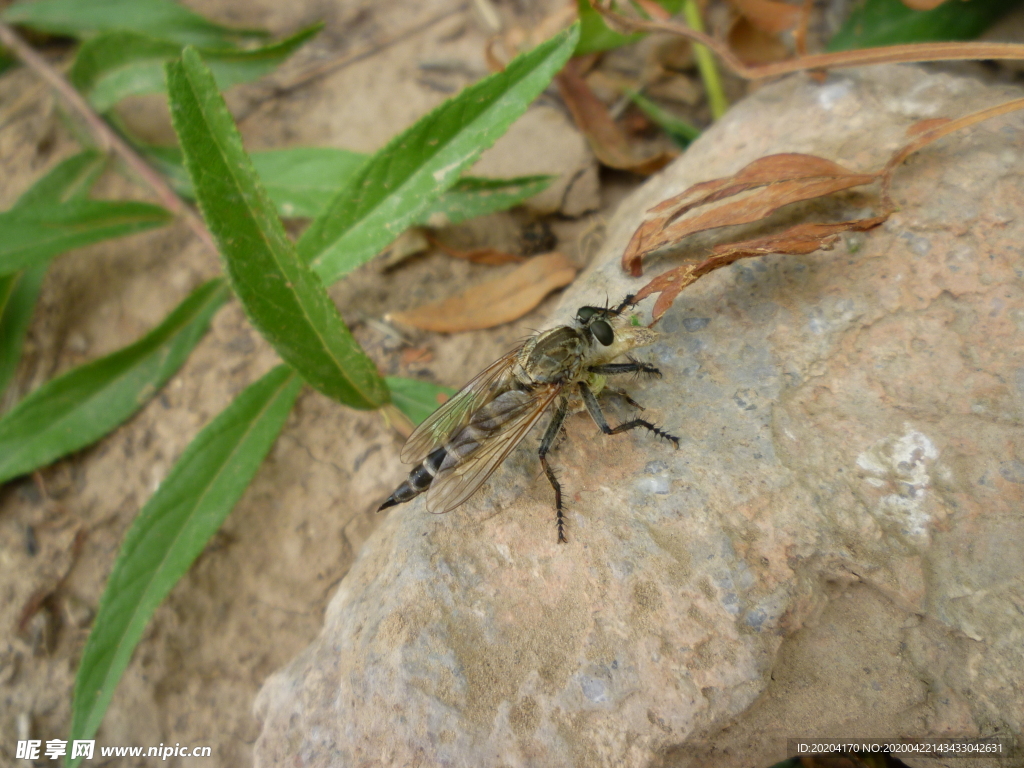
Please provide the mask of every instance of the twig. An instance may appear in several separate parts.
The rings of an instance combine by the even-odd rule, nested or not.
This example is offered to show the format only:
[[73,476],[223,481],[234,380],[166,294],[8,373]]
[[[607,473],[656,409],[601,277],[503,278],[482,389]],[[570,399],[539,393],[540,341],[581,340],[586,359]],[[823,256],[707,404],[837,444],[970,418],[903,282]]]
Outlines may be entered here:
[[142,157],[101,118],[74,87],[8,25],[0,22],[0,42],[28,67],[49,84],[84,121],[100,149],[106,152],[113,151],[151,188],[163,206],[175,214],[182,217],[192,230],[215,254],[219,252],[212,235],[196,212],[182,201],[162,176],[145,162]]

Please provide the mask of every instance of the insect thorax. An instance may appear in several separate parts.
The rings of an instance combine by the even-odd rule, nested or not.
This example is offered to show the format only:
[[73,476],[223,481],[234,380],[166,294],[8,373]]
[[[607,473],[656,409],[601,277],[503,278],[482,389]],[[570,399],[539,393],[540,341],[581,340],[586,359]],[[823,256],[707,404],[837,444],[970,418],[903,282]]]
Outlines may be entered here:
[[583,333],[574,327],[560,326],[541,333],[528,340],[517,357],[515,369],[516,378],[525,384],[564,384],[578,379],[588,352],[589,343]]

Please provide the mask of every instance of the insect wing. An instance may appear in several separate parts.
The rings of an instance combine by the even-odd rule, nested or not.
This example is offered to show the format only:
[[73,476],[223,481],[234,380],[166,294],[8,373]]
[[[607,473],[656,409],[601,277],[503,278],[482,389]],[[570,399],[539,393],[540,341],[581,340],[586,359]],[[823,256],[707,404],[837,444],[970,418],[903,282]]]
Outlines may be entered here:
[[524,393],[524,402],[518,407],[509,411],[499,431],[482,440],[481,445],[463,461],[448,468],[442,467],[427,493],[426,507],[428,511],[435,513],[447,512],[462,504],[478,489],[521,441],[561,391],[562,387],[553,385],[547,390],[533,394]]
[[445,443],[450,436],[468,423],[473,413],[500,393],[503,387],[502,374],[508,373],[519,351],[518,347],[496,361],[481,372],[449,400],[442,405],[420,424],[408,439],[401,452],[401,460],[407,464],[418,464],[435,448]]

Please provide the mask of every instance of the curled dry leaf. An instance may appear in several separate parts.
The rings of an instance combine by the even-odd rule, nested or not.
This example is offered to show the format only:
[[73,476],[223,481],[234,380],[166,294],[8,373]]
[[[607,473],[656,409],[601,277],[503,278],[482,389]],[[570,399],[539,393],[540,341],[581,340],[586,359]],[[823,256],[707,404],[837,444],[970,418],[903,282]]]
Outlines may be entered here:
[[581,75],[578,60],[571,60],[555,78],[559,91],[580,131],[584,134],[596,157],[603,165],[644,175],[658,171],[676,156],[676,152],[661,152],[651,157],[641,158],[636,155],[625,134],[614,121],[605,105],[598,99]]
[[489,328],[518,319],[537,306],[549,292],[569,284],[575,277],[577,269],[564,254],[555,252],[531,258],[505,276],[479,285],[448,299],[405,312],[392,313],[385,319],[425,330],[444,332],[457,332]]
[[783,153],[758,159],[731,176],[700,183],[650,209],[647,218],[634,234],[622,257],[622,268],[636,276],[642,273],[641,261],[645,254],[667,245],[676,243],[690,234],[721,227],[758,221],[790,203],[811,199],[874,181],[878,174],[855,173],[831,161],[814,156],[796,153]]
[[888,218],[887,214],[870,218],[833,223],[807,223],[794,226],[780,233],[736,243],[724,244],[715,247],[708,258],[703,261],[674,268],[658,276],[640,290],[634,298],[638,302],[654,294],[660,294],[653,309],[653,319],[655,323],[661,318],[682,290],[704,275],[743,258],[773,254],[799,255],[812,253],[822,249],[831,249],[840,234],[845,231],[861,231],[872,228],[884,222]]
[[[811,198],[881,179],[881,213],[873,217],[834,223],[803,223],[779,233],[750,240],[717,245],[704,260],[674,268],[655,278],[636,294],[637,302],[654,294],[660,294],[653,311],[654,323],[662,316],[682,290],[704,275],[742,258],[771,254],[807,254],[833,245],[839,234],[845,231],[869,229],[884,222],[895,208],[888,194],[894,173],[908,156],[941,137],[993,117],[1024,108],[1023,97],[952,120],[942,118],[923,121],[910,127],[908,143],[893,154],[884,167],[874,173],[854,173],[829,160],[803,154],[780,154],[757,159],[732,176],[699,183],[654,207],[634,234],[623,257],[623,268],[638,276],[643,256],[656,248],[675,243],[688,235],[708,229],[757,221],[788,203]],[[721,203],[688,217],[695,208]]]

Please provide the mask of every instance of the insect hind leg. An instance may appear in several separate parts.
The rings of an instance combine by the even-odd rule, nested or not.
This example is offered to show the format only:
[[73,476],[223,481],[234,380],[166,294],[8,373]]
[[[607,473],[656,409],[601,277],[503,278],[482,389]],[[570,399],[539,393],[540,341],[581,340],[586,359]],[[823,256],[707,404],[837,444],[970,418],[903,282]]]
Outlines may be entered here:
[[554,415],[545,432],[538,453],[538,457],[547,477],[555,492],[556,512],[556,523],[558,534],[558,543],[568,543],[564,532],[565,524],[561,488],[556,475],[547,461],[547,455],[562,427],[567,413],[568,407],[567,401],[563,398],[559,402]]
[[642,427],[658,436],[671,441],[678,450],[680,440],[675,436],[661,429],[655,425],[643,419],[634,419],[623,423],[614,428],[610,427],[598,402],[596,397],[586,383],[580,382],[579,387],[582,398],[589,413],[602,432],[607,435],[612,435]]

